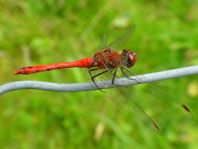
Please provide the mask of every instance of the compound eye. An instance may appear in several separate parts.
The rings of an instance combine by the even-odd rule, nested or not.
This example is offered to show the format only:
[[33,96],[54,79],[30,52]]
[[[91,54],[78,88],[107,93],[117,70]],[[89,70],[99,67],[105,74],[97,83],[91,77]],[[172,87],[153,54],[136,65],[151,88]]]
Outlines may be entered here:
[[123,64],[127,67],[129,68],[133,66],[135,63],[137,59],[137,57],[136,53],[133,52],[127,49],[124,49],[122,52],[122,56]]

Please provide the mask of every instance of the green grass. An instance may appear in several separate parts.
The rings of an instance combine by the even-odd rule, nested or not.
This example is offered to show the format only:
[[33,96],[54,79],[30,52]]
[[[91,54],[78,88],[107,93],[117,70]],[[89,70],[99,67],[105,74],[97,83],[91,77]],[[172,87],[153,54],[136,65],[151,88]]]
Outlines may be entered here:
[[[137,53],[139,58],[137,63],[133,68],[139,73],[143,73],[198,64],[198,26],[197,11],[198,3],[194,0],[177,0],[170,2],[163,0],[142,0],[138,1],[124,0],[95,1],[81,0],[76,1],[52,0],[25,0],[18,1],[14,0],[0,1],[0,80],[1,84],[19,80],[35,80],[56,82],[63,83],[74,83],[87,81],[83,70],[78,69],[60,70],[25,76],[14,76],[13,71],[17,68],[22,66],[52,63],[62,61],[69,61],[93,55],[97,48],[103,35],[107,35],[109,40],[112,41],[127,30],[128,25],[135,24],[136,28],[134,33],[127,43],[120,47],[133,49]],[[163,136],[156,133],[149,127],[143,125],[141,121],[131,113],[120,109],[120,105],[115,106],[109,99],[118,97],[115,94],[107,95],[99,91],[68,93],[61,93],[30,90],[24,90],[14,91],[0,96],[0,148],[122,148],[194,148],[198,147],[197,141],[198,137],[197,133],[198,129],[197,125],[198,121],[196,117],[198,113],[197,109],[198,105],[196,100],[198,96],[188,93],[194,87],[198,86],[197,76],[191,76],[162,82],[164,84],[168,97],[187,103],[193,112],[193,121],[185,121],[180,114],[174,113],[174,118],[170,112],[166,117],[171,117],[163,124],[168,127]],[[146,92],[143,94],[150,94]]]

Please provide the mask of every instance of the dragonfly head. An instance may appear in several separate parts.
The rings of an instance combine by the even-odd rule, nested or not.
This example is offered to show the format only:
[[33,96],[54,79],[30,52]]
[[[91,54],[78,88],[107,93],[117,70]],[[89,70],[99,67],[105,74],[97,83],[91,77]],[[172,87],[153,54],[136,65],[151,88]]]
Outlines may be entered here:
[[122,58],[122,61],[123,65],[127,67],[128,68],[132,67],[136,62],[137,61],[137,57],[136,53],[135,53],[128,49],[124,49],[121,54]]

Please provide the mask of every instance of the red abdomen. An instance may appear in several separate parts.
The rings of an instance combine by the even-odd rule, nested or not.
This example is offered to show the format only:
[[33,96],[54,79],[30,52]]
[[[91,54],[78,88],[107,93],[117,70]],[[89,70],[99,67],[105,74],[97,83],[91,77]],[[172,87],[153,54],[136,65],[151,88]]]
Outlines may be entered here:
[[41,65],[35,66],[23,67],[17,70],[16,70],[15,74],[29,74],[38,72],[47,71],[58,69],[69,68],[77,67],[82,68],[88,68],[93,67],[94,63],[92,58],[84,58],[86,59],[77,60],[79,61],[68,62],[64,62],[53,64]]

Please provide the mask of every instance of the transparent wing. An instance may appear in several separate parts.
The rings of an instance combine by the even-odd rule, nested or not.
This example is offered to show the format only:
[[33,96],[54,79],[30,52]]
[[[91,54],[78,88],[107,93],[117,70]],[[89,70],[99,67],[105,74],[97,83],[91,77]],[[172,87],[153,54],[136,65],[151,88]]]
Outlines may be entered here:
[[108,40],[106,35],[103,35],[103,36],[98,47],[98,51],[99,50],[106,48],[106,47],[108,44]]
[[126,42],[132,37],[133,33],[135,30],[135,25],[130,26],[121,36],[120,36],[113,41],[114,42],[108,43],[108,40],[106,35],[103,36],[100,42],[98,49],[99,50],[110,47],[110,48],[114,48],[115,49],[120,48],[125,45]]
[[[157,84],[153,84],[149,83],[150,84],[143,84],[132,86],[124,86],[115,85],[117,86],[113,89],[115,93],[116,91],[116,96],[114,97],[110,96],[113,94],[108,94],[110,95],[109,99],[111,99],[116,105],[118,107],[131,112],[131,113],[135,118],[146,126],[151,127],[156,131],[163,134],[166,130],[168,128],[175,127],[176,122],[185,122],[191,118],[191,113],[183,109],[179,101],[177,96],[171,96],[171,92],[173,92],[174,91],[165,86],[157,86]],[[107,80],[112,79],[112,76],[113,72],[108,72],[104,74],[100,76],[95,79]],[[99,72],[95,71],[93,75],[105,70],[99,70]],[[105,90],[105,92],[109,92],[109,90]],[[117,83],[115,79],[115,84],[119,83],[118,82]]]
[[125,45],[126,42],[129,41],[129,40],[132,36],[135,30],[135,25],[133,25],[129,27],[126,31],[127,32],[123,32],[125,33],[123,34],[112,42],[105,47],[109,47],[114,48],[117,49],[115,48],[120,48]]
[[[137,102],[139,107],[144,110],[147,114],[155,123],[159,128],[163,132],[166,128],[171,127],[171,124],[175,124],[176,121],[181,121],[186,122],[192,119],[192,114],[189,108],[188,107],[183,105],[179,99],[179,97],[175,91],[174,93],[174,89],[167,86],[167,82],[163,81],[165,82],[157,83],[149,83],[137,85],[133,88],[133,93],[131,88],[130,87],[126,87],[126,92],[124,89],[124,91],[127,96],[131,96],[131,94],[135,94],[135,98],[136,100],[132,102]],[[130,76],[130,75],[134,75],[134,72],[130,71],[127,75]],[[130,103],[131,101],[132,100],[127,101]],[[130,97],[127,98],[131,99]]]

